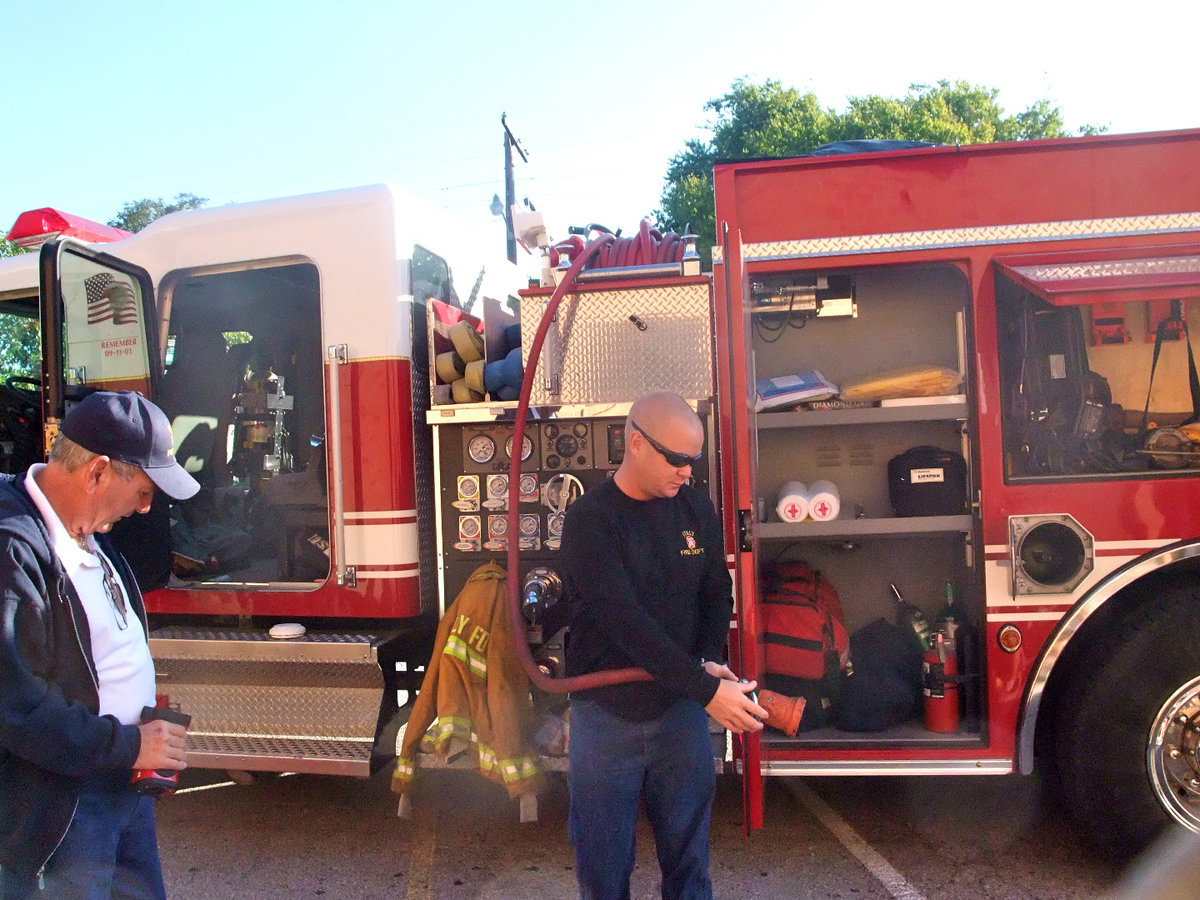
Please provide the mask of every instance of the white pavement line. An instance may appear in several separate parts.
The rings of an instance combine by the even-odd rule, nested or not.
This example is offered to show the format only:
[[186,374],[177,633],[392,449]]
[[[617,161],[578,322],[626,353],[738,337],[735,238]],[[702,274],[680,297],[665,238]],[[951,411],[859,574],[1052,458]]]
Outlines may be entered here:
[[[171,796],[175,796],[227,787],[237,787],[241,785],[236,781],[231,780],[229,781],[219,782],[178,789]],[[277,773],[279,778],[289,777],[297,773],[288,772]]]
[[893,867],[824,801],[806,785],[796,779],[789,779],[789,786],[809,810],[840,842],[885,888],[896,900],[925,900],[924,895]]
[[231,781],[219,782],[179,789],[174,792],[175,796],[198,792],[233,786],[237,786],[235,782]]
[[436,896],[432,883],[436,830],[436,816],[432,816],[430,822],[412,830],[416,832],[411,850],[407,881],[406,900],[432,900]]

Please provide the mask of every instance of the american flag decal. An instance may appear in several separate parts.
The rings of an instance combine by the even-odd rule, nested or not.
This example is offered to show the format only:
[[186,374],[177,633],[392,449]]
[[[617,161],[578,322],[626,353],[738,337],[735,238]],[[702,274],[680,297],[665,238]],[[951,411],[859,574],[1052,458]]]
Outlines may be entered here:
[[138,320],[137,298],[131,286],[123,281],[116,281],[110,273],[104,272],[86,278],[84,282],[88,309],[87,323],[92,326],[110,319],[115,325],[137,324]]

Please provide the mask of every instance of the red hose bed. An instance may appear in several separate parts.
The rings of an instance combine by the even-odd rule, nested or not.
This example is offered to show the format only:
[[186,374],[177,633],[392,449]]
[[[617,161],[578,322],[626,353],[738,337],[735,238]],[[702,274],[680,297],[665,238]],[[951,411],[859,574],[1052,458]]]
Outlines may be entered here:
[[[643,219],[637,237],[619,238],[610,233],[602,233],[585,246],[582,236],[575,235],[551,248],[551,266],[558,266],[559,250],[570,252],[572,264],[548,302],[530,347],[516,414],[513,447],[522,447],[531,392],[543,344],[551,323],[563,298],[570,290],[580,272],[587,268],[609,268],[675,262],[682,258],[683,242],[673,231],[664,236]],[[559,694],[628,682],[654,680],[645,669],[632,667],[557,679],[548,675],[538,667],[530,652],[527,641],[516,640],[518,656],[531,682],[544,692]],[[509,483],[510,491],[507,515],[507,578],[509,609],[515,635],[520,635],[526,630],[521,610],[522,599],[519,562],[519,511],[520,453],[514,453],[510,464]]]
[[[673,231],[664,235],[650,225],[649,220],[643,219],[636,237],[617,238],[599,226],[592,225],[589,229],[602,232],[601,237],[610,236],[614,240],[605,243],[597,253],[592,265],[585,264],[585,268],[597,269],[660,264],[681,261],[684,244],[681,237]],[[565,251],[573,260],[586,250],[583,236],[573,235],[551,248],[550,264],[555,268],[559,263],[560,254]]]

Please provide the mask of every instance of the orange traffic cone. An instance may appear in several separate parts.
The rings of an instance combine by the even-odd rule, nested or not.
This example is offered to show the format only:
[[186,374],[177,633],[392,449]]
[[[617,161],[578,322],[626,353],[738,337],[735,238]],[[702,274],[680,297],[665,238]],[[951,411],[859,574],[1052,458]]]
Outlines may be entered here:
[[797,734],[806,704],[806,698],[793,698],[768,690],[759,690],[758,695],[758,704],[767,709],[769,714],[764,723],[768,726],[780,730],[792,738]]

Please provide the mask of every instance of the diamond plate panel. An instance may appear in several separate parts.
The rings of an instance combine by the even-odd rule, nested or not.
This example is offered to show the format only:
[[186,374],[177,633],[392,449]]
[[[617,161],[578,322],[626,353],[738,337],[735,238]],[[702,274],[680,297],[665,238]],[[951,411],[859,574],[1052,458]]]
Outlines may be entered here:
[[[531,397],[531,404],[542,405],[628,402],[651,390],[670,389],[690,399],[711,397],[713,372],[710,297],[707,283],[590,292],[566,295],[560,305],[556,319],[548,332]],[[521,319],[524,363],[528,366],[529,345],[539,326],[546,298],[532,297],[521,300]],[[557,378],[558,391],[547,380]]]
[[1180,257],[1104,261],[1097,262],[1034,266],[1014,267],[1015,271],[1034,281],[1066,281],[1087,279],[1200,273],[1200,256],[1184,256]]
[[359,760],[368,757],[372,746],[372,741],[317,741],[247,737],[232,735],[205,735],[189,734],[188,752],[190,757],[202,754],[226,757],[234,756],[247,757],[279,756],[297,759],[320,759]]
[[259,771],[285,771],[363,777],[370,775],[372,741],[317,741],[248,737],[233,735],[193,735],[189,737],[188,756],[189,765],[198,768],[208,768]]
[[374,732],[384,685],[382,671],[374,664],[306,663],[267,663],[251,661],[156,660],[158,687],[192,717],[191,733],[316,740],[371,740]]
[[[1174,214],[1061,221],[878,234],[840,236],[805,240],[751,243],[744,246],[743,257],[747,260],[784,259],[827,256],[851,253],[876,253],[932,249],[950,247],[1045,241],[1070,238],[1089,238],[1191,231],[1200,227],[1200,211]],[[713,263],[723,262],[722,247],[713,247]]]
[[151,653],[155,660],[257,660],[265,662],[314,662],[319,661],[365,663],[373,662],[377,655],[377,648],[386,640],[385,636],[359,633],[308,632],[303,637],[285,640],[272,639],[266,630],[248,631],[197,629],[171,627],[154,630],[150,635]]
[[201,640],[273,644],[277,645],[310,643],[325,644],[377,644],[383,640],[383,636],[370,634],[308,631],[302,638],[283,641],[271,637],[267,630],[248,631],[203,629],[178,626],[171,626],[153,630],[150,635],[150,639],[179,640]]

